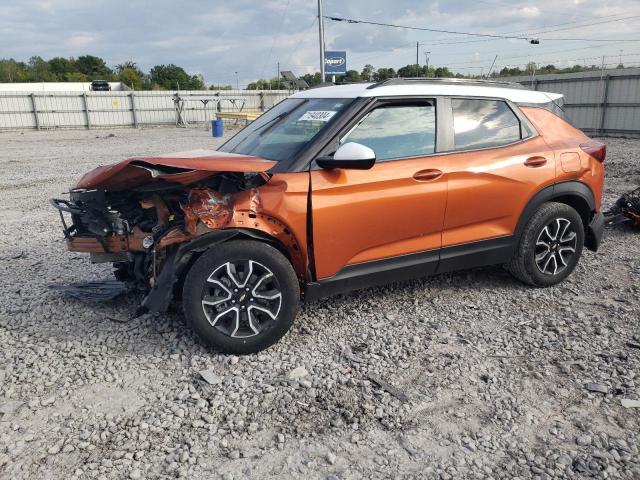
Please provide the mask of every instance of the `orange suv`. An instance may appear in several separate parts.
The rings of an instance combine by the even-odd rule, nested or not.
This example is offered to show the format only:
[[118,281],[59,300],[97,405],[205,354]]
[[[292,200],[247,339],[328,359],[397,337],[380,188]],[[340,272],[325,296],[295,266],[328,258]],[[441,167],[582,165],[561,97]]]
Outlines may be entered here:
[[601,207],[606,145],[593,141],[562,118],[561,95],[527,90],[517,85],[493,82],[439,79],[393,79],[378,83],[323,87],[300,92],[279,103],[214,151],[197,151],[130,159],[113,165],[99,167],[82,177],[66,199],[51,200],[62,218],[69,250],[90,253],[93,262],[113,262],[117,278],[147,293],[138,311],[164,312],[173,299],[181,299],[187,321],[206,343],[224,352],[253,353],[274,344],[292,326],[301,298],[311,299],[383,283],[490,264],[505,264],[517,279],[539,288],[559,283],[574,270],[584,246],[595,251],[599,246],[604,224]]

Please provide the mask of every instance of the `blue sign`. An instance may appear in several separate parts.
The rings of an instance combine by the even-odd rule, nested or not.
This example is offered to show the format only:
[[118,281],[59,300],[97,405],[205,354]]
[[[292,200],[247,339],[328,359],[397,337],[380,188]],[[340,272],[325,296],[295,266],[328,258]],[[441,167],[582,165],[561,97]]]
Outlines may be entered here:
[[346,51],[325,51],[324,61],[325,63],[325,73],[332,75],[343,75],[347,73]]

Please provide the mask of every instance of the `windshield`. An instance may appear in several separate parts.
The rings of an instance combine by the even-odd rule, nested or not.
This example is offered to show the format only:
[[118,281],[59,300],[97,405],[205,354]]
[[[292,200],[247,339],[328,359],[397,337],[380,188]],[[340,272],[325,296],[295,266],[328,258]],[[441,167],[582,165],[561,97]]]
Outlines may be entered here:
[[258,119],[242,130],[218,149],[224,152],[258,156],[263,158],[280,162],[287,162],[292,160],[302,148],[306,145],[322,130],[343,111],[345,107],[353,101],[352,99],[298,99],[288,98],[261,115]]

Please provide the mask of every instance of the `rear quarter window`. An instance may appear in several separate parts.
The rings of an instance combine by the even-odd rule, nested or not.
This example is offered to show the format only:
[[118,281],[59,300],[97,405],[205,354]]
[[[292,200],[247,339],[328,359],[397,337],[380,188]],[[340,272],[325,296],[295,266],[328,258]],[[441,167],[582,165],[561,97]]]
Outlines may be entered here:
[[575,124],[567,113],[564,107],[564,100],[565,99],[561,98],[554,101],[552,100],[548,102],[544,103],[519,103],[516,105],[527,107],[541,108],[548,111],[552,113],[566,122],[573,126],[577,128]]
[[506,102],[498,100],[470,99],[455,99],[451,99],[452,105],[454,129],[454,150],[465,150],[495,147],[509,144],[519,141],[522,137],[521,122]]

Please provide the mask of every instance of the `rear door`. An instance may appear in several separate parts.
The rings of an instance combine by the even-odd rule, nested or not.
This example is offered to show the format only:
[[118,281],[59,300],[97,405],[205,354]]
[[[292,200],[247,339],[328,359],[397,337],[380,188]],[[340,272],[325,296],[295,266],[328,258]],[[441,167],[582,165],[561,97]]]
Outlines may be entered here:
[[443,248],[513,235],[516,225],[527,202],[537,191],[554,182],[555,172],[554,154],[520,111],[507,101],[495,99],[469,98],[451,98],[452,135],[450,148],[452,152],[446,156],[446,163],[442,166],[448,179],[448,200],[443,232]]
[[[311,176],[312,192],[313,238],[317,279],[323,279],[333,276],[348,265],[363,265],[377,260],[388,259],[387,268],[399,257],[410,253],[427,252],[428,268],[436,269],[446,202],[446,180],[442,174],[442,158],[437,155],[436,123],[437,118],[436,101],[432,99],[407,99],[403,100],[379,100],[350,124],[322,153],[333,153],[341,143],[356,142],[371,147],[376,154],[376,164],[369,170],[355,170],[343,169],[325,170],[312,167]],[[375,270],[385,267],[374,265]]]

